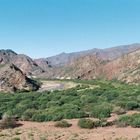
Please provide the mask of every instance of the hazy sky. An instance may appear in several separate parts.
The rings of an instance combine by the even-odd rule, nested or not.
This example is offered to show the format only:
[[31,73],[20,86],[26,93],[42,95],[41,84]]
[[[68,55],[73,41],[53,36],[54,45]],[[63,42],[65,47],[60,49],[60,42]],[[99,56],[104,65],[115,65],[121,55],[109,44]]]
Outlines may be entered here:
[[94,48],[105,48],[123,44],[140,43],[140,0],[0,0],[0,49],[12,49],[20,53],[24,53],[32,57],[45,57],[53,55],[62,52],[70,52],[89,49]]

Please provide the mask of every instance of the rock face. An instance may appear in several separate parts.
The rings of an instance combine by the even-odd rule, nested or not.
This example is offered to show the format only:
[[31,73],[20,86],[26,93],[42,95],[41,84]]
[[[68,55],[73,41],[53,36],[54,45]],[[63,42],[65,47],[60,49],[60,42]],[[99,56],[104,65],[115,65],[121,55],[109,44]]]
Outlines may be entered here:
[[108,63],[102,67],[102,71],[104,75],[107,79],[113,79],[113,78],[129,83],[140,83],[140,49],[139,49],[135,51],[124,55],[124,56],[118,58]]
[[0,64],[4,64],[11,61],[17,54],[11,50],[0,50]]
[[37,66],[39,65],[29,57],[25,55],[21,54],[16,55],[12,60],[12,63],[20,69],[22,70],[22,72],[29,76],[37,76],[39,74],[43,73],[44,71],[41,67]]
[[14,65],[12,64],[5,64],[4,66],[0,68],[0,91],[7,92],[25,91],[37,90],[39,87],[39,85],[34,81],[25,76],[21,70]]
[[22,72],[26,74],[28,76],[35,76],[44,72],[44,70],[39,66],[38,65],[34,60],[27,56],[22,54],[18,54],[14,52],[11,50],[0,50],[0,65],[3,65],[7,63],[12,63],[17,67],[22,70]]
[[81,79],[85,79],[88,78],[86,79],[90,78],[87,76],[90,76],[90,73],[93,72],[94,77],[91,78],[95,78],[95,77],[97,73],[97,71],[96,71],[99,66],[101,65],[102,61],[102,60],[95,55],[85,55],[87,56],[82,56],[76,59],[75,59],[68,64],[61,68],[60,68],[59,72],[60,70],[60,75],[58,76],[63,77],[67,79],[76,79],[74,78],[78,79],[76,78]]

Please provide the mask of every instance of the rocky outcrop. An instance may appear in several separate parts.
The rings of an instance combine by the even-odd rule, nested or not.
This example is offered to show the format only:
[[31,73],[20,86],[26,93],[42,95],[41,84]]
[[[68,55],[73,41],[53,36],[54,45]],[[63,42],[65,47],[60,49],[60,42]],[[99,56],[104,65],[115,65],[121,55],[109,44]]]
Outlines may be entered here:
[[39,66],[38,65],[34,60],[29,57],[23,54],[19,54],[17,55],[12,59],[12,63],[20,69],[21,69],[23,73],[24,73],[28,76],[36,76],[44,72],[44,70]]
[[0,50],[0,63],[1,65],[11,61],[12,59],[13,61],[13,58],[17,55],[14,51],[10,50]]
[[40,87],[39,86],[35,81],[30,79],[24,74],[23,73],[22,71],[13,64],[9,63],[11,64],[7,63],[9,64],[6,64],[0,68],[0,91],[7,92],[28,91],[36,90]]
[[34,60],[27,56],[23,54],[18,54],[11,50],[0,50],[0,64],[1,66],[7,63],[12,63],[17,67],[22,70],[22,72],[28,76],[35,76],[43,73],[44,71]]

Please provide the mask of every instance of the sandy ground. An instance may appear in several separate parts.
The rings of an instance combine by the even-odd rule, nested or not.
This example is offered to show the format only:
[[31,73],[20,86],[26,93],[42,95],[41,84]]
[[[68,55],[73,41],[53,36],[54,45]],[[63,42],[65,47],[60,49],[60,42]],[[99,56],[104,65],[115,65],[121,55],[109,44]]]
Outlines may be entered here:
[[[58,128],[54,127],[55,122],[42,122],[44,123],[32,122],[22,121],[18,122],[22,124],[23,125],[19,127],[14,129],[2,130],[0,133],[0,140],[12,140],[12,138],[20,138],[20,140],[140,140],[140,128],[134,128],[130,127],[122,128],[118,128],[115,126],[101,128],[103,127],[101,127],[94,129],[82,129],[77,126],[78,119],[74,119],[70,120],[67,120],[68,122],[72,124],[73,125],[69,128]],[[112,115],[108,120],[113,120],[117,117],[116,115]],[[130,112],[127,114],[132,114],[136,112]]]
[[48,91],[59,90],[71,88],[75,87],[77,84],[73,82],[68,82],[54,81],[44,81],[46,80],[42,81],[44,80],[40,81],[42,82],[42,85],[40,89],[39,90],[40,92],[44,91]]

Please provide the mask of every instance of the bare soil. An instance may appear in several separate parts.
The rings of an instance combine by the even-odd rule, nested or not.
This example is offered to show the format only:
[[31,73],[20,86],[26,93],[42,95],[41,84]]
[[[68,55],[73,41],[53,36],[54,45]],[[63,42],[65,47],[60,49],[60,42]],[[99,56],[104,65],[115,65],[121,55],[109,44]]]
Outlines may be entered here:
[[[57,128],[54,126],[55,122],[41,122],[43,123],[36,122],[32,122],[22,121],[18,122],[22,124],[23,125],[17,128],[4,130],[3,129],[0,133],[0,140],[12,140],[12,138],[20,138],[20,140],[140,140],[140,128],[134,128],[130,127],[122,128],[118,128],[115,126],[101,128],[103,127],[101,127],[94,129],[82,129],[77,126],[78,119],[77,119],[66,120],[73,125],[69,128]],[[109,118],[108,121],[116,119],[117,117],[116,115],[112,114],[112,117]],[[128,114],[132,114],[136,112],[128,112]]]
[[42,85],[41,88],[39,90],[40,92],[45,91],[47,91],[60,90],[72,88],[76,86],[77,84],[73,82],[68,82],[54,81],[49,81],[43,80],[41,81]]

